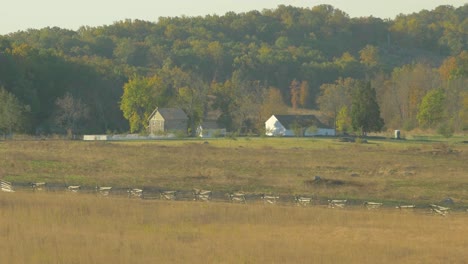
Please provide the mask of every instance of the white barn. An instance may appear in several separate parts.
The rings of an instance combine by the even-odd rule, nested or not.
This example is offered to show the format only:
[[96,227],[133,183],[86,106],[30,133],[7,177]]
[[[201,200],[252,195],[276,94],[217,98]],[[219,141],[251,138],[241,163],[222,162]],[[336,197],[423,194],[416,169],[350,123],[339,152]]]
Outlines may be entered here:
[[335,129],[329,127],[320,122],[314,115],[272,115],[265,123],[265,134],[268,136],[335,136]]

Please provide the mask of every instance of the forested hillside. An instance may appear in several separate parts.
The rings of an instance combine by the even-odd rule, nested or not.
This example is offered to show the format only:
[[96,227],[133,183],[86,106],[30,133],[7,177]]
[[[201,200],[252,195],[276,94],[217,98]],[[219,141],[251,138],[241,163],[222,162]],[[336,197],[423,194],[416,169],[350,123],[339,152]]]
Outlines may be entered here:
[[261,133],[266,119],[272,114],[304,108],[322,110],[324,121],[344,132],[352,130],[352,112],[354,92],[367,81],[375,91],[385,129],[435,128],[445,133],[468,130],[468,3],[461,7],[440,6],[433,10],[398,16],[392,21],[371,17],[351,18],[345,13],[326,4],[306,9],[280,5],[277,9],[200,17],[162,17],[156,22],[128,20],[100,27],[83,27],[76,31],[57,28],[32,29],[0,36],[0,113],[0,130],[4,132],[21,131],[33,134],[42,133],[68,133],[144,132],[147,118],[156,107],[181,107],[190,118],[191,127],[203,120],[208,111],[216,110],[221,114],[217,122],[232,131]]

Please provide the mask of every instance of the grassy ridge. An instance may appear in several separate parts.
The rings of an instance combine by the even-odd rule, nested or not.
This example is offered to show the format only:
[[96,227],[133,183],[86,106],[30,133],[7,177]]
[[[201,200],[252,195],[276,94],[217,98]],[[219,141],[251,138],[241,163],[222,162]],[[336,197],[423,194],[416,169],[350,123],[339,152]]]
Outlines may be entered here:
[[457,213],[444,218],[423,213],[403,213],[394,211],[340,210],[317,207],[309,208],[256,205],[242,205],[218,203],[175,202],[132,200],[117,198],[105,198],[78,194],[0,193],[0,258],[3,263],[217,263],[463,263],[468,257],[466,237],[468,237],[467,214]]
[[[460,205],[468,205],[468,179],[466,175],[468,168],[468,144],[450,142],[370,140],[368,144],[343,143],[330,139],[292,138],[241,138],[235,139],[147,141],[143,142],[93,142],[71,141],[0,141],[0,178],[19,183],[42,181],[50,183],[94,186],[135,187],[143,188],[153,186],[170,189],[208,188],[222,191],[237,190],[283,194],[310,194],[319,197],[386,200],[422,203],[430,203],[439,201],[446,197],[451,197]],[[324,181],[314,182],[315,175],[320,175]]]

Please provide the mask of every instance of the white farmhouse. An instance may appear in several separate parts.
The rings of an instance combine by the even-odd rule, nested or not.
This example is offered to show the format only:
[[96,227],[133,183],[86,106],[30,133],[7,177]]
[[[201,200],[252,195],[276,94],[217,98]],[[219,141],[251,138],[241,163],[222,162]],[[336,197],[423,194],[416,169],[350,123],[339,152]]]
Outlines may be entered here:
[[335,136],[335,129],[328,127],[322,123],[313,115],[272,115],[265,123],[265,132],[267,136]]

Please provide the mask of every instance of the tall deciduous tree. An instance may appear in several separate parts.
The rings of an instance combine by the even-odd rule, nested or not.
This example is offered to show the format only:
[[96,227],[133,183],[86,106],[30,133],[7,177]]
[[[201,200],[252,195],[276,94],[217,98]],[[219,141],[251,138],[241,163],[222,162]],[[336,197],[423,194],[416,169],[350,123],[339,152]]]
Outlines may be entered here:
[[380,110],[379,106],[377,102],[375,89],[372,88],[370,82],[362,82],[353,93],[352,98],[351,118],[352,122],[352,126],[355,131],[360,131],[361,135],[364,136],[369,132],[380,132],[384,125],[384,121],[380,116]]
[[466,91],[462,93],[462,100],[463,104],[462,109],[461,109],[459,114],[461,118],[462,122],[461,127],[464,131],[468,130],[468,91]]
[[26,119],[25,114],[29,111],[29,107],[22,104],[13,94],[8,92],[2,87],[0,87],[0,131],[5,135],[10,134],[14,131],[18,130],[22,128]]
[[233,85],[231,81],[227,80],[226,82],[222,83],[212,82],[210,87],[213,94],[214,94],[215,98],[214,102],[212,106],[215,109],[220,111],[220,115],[218,118],[217,122],[228,130],[232,130],[233,126],[233,118],[232,114],[230,110],[234,104],[234,99],[233,95],[235,94],[233,89]]
[[249,81],[244,78],[241,72],[237,71],[233,73],[232,78],[223,84],[212,84],[216,98],[213,108],[221,110],[221,115],[218,122],[224,125],[228,130],[237,131],[241,133],[250,132],[256,128],[254,124],[256,123],[261,111],[261,106],[264,99],[264,87],[257,81]]
[[259,81],[247,81],[233,80],[234,88],[236,90],[236,94],[234,108],[232,109],[234,125],[237,130],[242,133],[257,132],[259,131],[253,131],[255,128],[255,123],[257,122],[264,93],[264,88]]
[[449,122],[444,125],[450,125],[452,130],[462,130],[465,125],[462,123],[467,123],[468,121],[462,114],[463,113],[464,101],[463,94],[468,93],[468,52],[463,52],[455,57],[450,57],[445,60],[439,68],[439,72],[442,80],[442,89],[444,90],[445,98],[445,105],[444,110],[446,111],[446,115],[450,118]]
[[347,106],[343,106],[338,113],[336,123],[336,130],[341,132],[344,133],[350,132],[351,124],[351,120]]
[[335,83],[329,84],[324,84],[320,87],[321,91],[321,95],[317,98],[317,102],[321,111],[326,115],[331,122],[328,122],[336,128],[336,124],[337,116],[338,112],[345,106],[349,109],[351,108],[351,94],[358,82],[356,80],[349,78],[344,79],[338,79]]
[[360,57],[360,62],[364,64],[371,67],[376,66],[379,62],[379,58],[378,49],[376,46],[370,45],[366,45],[364,48],[359,51]]
[[303,106],[303,108],[307,107],[307,105],[309,98],[309,86],[307,81],[302,81],[300,85],[299,102],[302,108]]
[[405,65],[400,68],[393,69],[391,80],[381,83],[384,87],[379,87],[379,98],[386,98],[385,100],[381,100],[382,104],[382,115],[385,119],[386,123],[396,128],[403,127],[408,130],[417,126],[417,118],[418,106],[426,93],[430,90],[440,86],[440,82],[439,77],[429,65],[425,64],[417,64],[413,65]]
[[295,79],[291,82],[290,86],[291,104],[293,109],[296,110],[299,103],[300,87],[300,83]]
[[62,97],[56,100],[56,109],[55,120],[58,125],[63,128],[67,131],[68,136],[72,136],[79,128],[81,122],[85,120],[89,117],[89,107],[78,98],[73,97],[69,92]]
[[189,119],[190,131],[191,136],[195,136],[196,132],[196,126],[201,120],[203,116],[206,102],[207,102],[207,95],[209,88],[207,84],[202,81],[199,77],[192,73],[180,72],[178,79],[174,86],[176,90],[177,98],[177,104],[180,108],[184,110],[187,115]]
[[147,124],[146,125],[147,120],[154,109],[157,106],[161,107],[163,105],[158,105],[158,102],[163,101],[159,97],[164,93],[164,89],[161,78],[156,75],[150,78],[134,75],[124,86],[124,92],[121,99],[120,108],[123,112],[124,117],[129,121],[130,129],[131,132],[136,132],[143,131]]
[[420,105],[419,110],[417,117],[420,126],[425,128],[430,127],[428,128],[433,128],[439,124],[444,118],[444,107],[445,95],[443,89],[435,89],[428,92],[424,97]]

